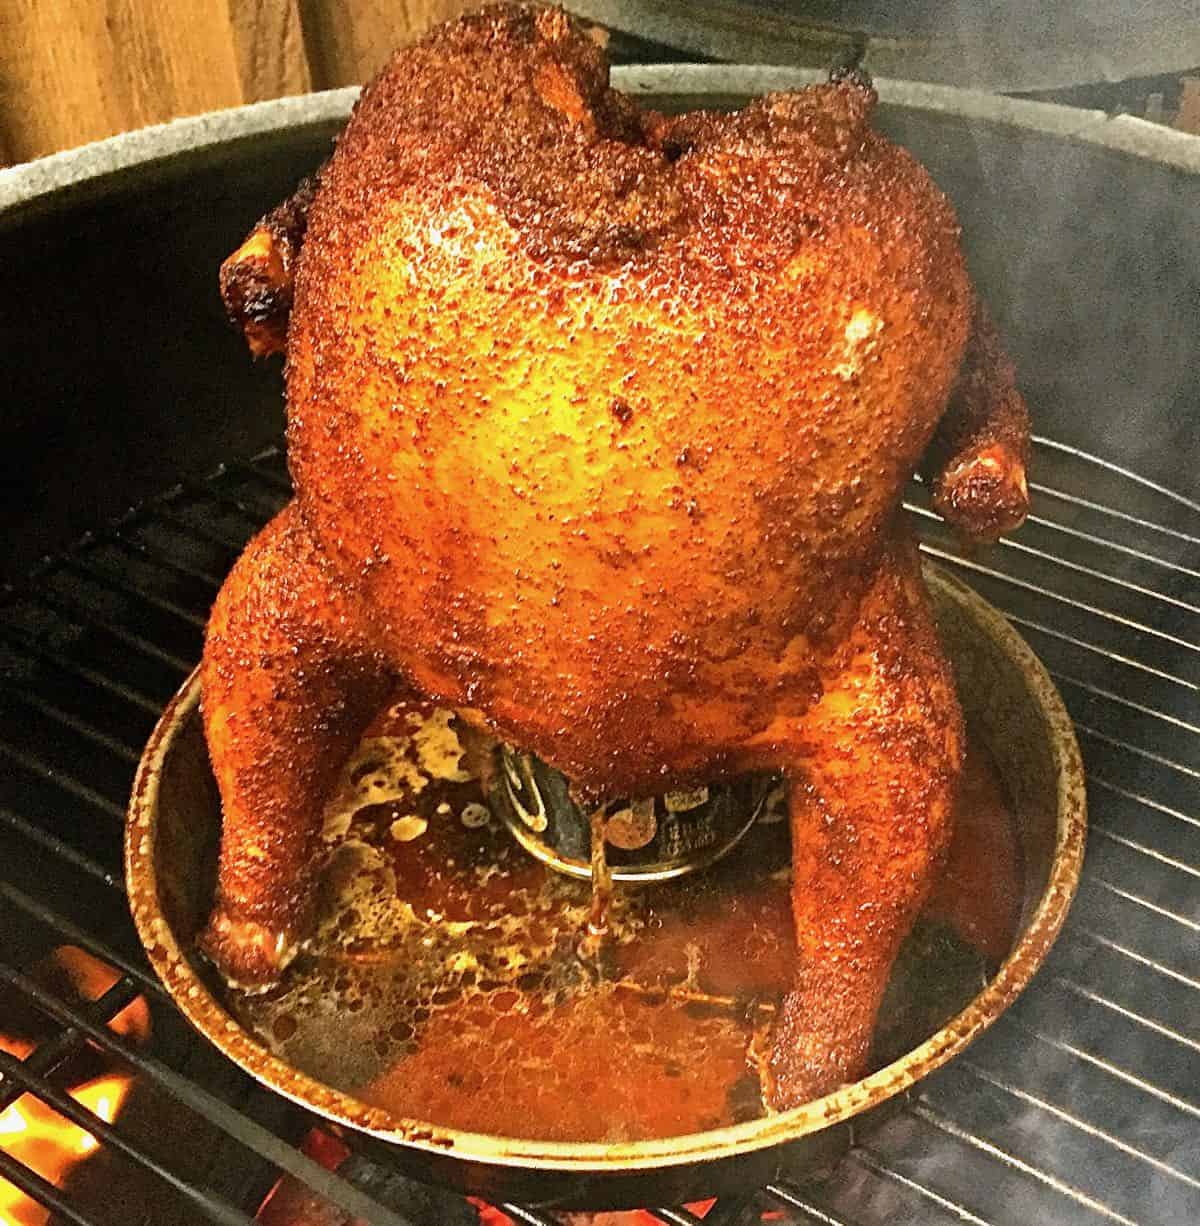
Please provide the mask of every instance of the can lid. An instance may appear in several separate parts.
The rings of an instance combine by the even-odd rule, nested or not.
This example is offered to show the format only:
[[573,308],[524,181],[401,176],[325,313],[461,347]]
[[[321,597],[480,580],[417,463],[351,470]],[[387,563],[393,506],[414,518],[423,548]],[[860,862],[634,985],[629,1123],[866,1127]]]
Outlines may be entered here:
[[796,0],[573,0],[572,11],[607,27],[718,61],[824,67],[849,48],[861,54],[864,67],[879,77],[923,81],[995,92],[1042,91],[1186,71],[1200,63],[1200,20],[1193,0],[1066,0],[1048,4],[1043,0],[1003,0],[987,4],[971,0]]

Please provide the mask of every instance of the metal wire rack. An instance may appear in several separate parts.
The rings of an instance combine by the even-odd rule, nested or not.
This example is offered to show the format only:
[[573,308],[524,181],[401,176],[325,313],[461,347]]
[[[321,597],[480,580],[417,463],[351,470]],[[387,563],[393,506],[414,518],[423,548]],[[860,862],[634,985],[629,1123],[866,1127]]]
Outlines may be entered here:
[[[815,1182],[783,1181],[719,1203],[706,1222],[732,1226],[765,1220],[847,1226],[887,1223],[1188,1223],[1200,1221],[1200,779],[1195,753],[1200,726],[1200,503],[1072,447],[1038,439],[1034,514],[1022,532],[984,555],[962,557],[915,485],[909,504],[930,555],[958,572],[1007,613],[1050,667],[1077,724],[1089,772],[1092,832],[1080,893],[1063,937],[1031,989],[965,1056],[931,1077],[899,1113],[861,1137],[831,1177]],[[143,1221],[247,1223],[265,1189],[286,1172],[346,1214],[369,1222],[417,1226],[413,1213],[304,1155],[295,1142],[315,1122],[227,1065],[185,1027],[147,969],[126,913],[120,862],[121,822],[136,758],[158,712],[199,655],[205,615],[222,577],[251,534],[289,497],[285,457],[276,449],[171,490],[44,564],[0,602],[0,998],[20,1001],[43,1019],[45,1033],[24,1060],[0,1054],[0,1112],[29,1093],[91,1133],[116,1170],[147,1177],[169,1207]],[[125,1115],[110,1126],[67,1094],[61,1077],[73,1058],[90,1045],[109,1053],[173,1110],[172,1123],[136,1136]],[[28,973],[33,957],[62,942],[80,946],[120,972],[113,987],[83,1008]],[[0,1142],[0,1174],[64,1222],[93,1226],[109,1220],[19,1162]],[[140,1048],[108,1025],[138,995],[152,1005],[154,1040]],[[505,1205],[508,1215],[527,1226],[555,1226],[551,1214]],[[701,1220],[684,1209],[660,1208],[652,1216],[677,1226]],[[179,1137],[202,1135],[207,1153],[181,1158]]]

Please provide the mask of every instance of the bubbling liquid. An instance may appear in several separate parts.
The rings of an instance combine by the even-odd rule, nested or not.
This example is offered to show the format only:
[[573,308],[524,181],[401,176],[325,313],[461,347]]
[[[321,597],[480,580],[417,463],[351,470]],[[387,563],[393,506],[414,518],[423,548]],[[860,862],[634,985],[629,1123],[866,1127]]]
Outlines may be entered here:
[[[681,880],[636,887],[590,884],[554,873],[519,849],[486,804],[491,747],[424,702],[402,697],[375,723],[347,765],[326,811],[327,853],[317,930],[279,988],[261,997],[231,994],[230,1005],[248,1027],[290,1064],[366,1102],[446,1127],[546,1140],[620,1142],[699,1131],[755,1117],[764,1111],[751,1050],[763,1046],[776,1004],[789,985],[794,955],[790,912],[786,796],[778,792],[741,845],[711,868]],[[1011,943],[1021,890],[1016,838],[985,757],[974,750],[968,765],[972,839],[987,831],[993,869],[1006,879],[987,886],[988,906],[976,907],[979,856],[963,856],[963,889],[943,882],[935,918],[919,923],[897,965],[876,1039],[877,1064],[920,1042],[978,992],[986,978],[987,958]],[[957,927],[985,952],[978,952],[953,933]]]

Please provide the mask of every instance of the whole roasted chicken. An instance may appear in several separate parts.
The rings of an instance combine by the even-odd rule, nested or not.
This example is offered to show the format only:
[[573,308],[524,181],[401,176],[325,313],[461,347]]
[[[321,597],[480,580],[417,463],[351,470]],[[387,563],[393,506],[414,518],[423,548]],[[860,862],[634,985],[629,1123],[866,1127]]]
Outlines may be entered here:
[[900,505],[902,487],[922,462],[939,511],[969,538],[992,539],[1024,518],[1029,423],[1008,362],[967,278],[952,208],[913,158],[870,128],[875,92],[862,75],[760,99],[739,112],[661,116],[611,89],[601,47],[562,12],[499,6],[452,23],[397,54],[364,94],[326,167],[260,224],[222,269],[224,299],[257,354],[286,348],[289,453],[296,497],[249,546],[226,581],[211,616],[202,669],[204,725],[225,812],[217,900],[203,943],[230,980],[253,987],[276,980],[305,935],[312,911],[324,794],[397,678],[566,773],[582,801],[655,793],[753,770],[779,770],[790,780],[796,970],[764,1063],[770,1104],[792,1106],[861,1074],[890,965],[938,873],[963,751],[962,719]]

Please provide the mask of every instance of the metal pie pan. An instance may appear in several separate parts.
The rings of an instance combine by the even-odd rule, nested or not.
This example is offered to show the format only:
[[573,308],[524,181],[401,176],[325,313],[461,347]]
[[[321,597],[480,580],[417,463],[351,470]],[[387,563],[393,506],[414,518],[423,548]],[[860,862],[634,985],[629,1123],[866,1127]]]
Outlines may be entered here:
[[194,672],[164,711],[143,753],[130,805],[126,835],[126,869],[133,916],[151,962],[174,1001],[194,1026],[250,1075],[314,1113],[388,1143],[391,1161],[416,1177],[497,1199],[518,1199],[537,1204],[597,1208],[680,1202],[768,1181],[785,1166],[791,1173],[824,1165],[849,1143],[849,1123],[879,1110],[965,1048],[1015,1000],[1041,964],[1063,923],[1080,875],[1087,822],[1083,769],[1070,717],[1043,666],[1005,618],[962,583],[936,568],[926,567],[926,579],[969,720],[994,757],[1017,820],[1026,871],[1024,907],[1016,945],[986,988],[958,1015],[911,1052],[869,1076],[799,1108],[721,1129],[649,1141],[614,1144],[546,1142],[457,1131],[368,1105],[289,1066],[237,1022],[221,1002],[211,969],[195,955],[194,939],[211,903],[220,811],[201,729],[198,678]]

